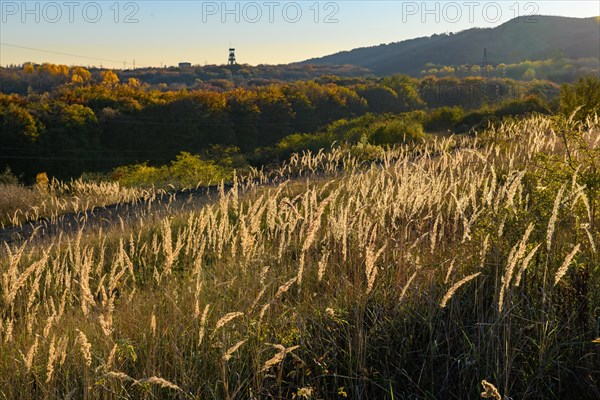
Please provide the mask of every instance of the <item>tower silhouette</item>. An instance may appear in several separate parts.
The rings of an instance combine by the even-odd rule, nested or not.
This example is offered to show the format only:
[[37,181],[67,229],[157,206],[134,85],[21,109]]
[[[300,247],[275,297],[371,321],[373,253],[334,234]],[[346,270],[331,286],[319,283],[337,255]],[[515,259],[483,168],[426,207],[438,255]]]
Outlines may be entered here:
[[236,48],[230,48],[229,50],[229,54],[228,65],[230,65],[231,66],[236,64],[235,49]]

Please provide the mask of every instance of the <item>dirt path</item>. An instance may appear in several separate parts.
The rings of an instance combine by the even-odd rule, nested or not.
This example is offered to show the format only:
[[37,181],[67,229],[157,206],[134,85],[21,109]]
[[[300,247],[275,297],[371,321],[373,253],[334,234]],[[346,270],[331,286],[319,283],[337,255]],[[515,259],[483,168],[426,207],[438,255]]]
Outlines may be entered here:
[[[218,185],[196,189],[164,194],[152,200],[141,200],[134,202],[117,204],[95,208],[75,213],[67,213],[51,220],[44,218],[26,223],[21,226],[8,227],[0,230],[0,245],[7,244],[18,244],[30,239],[41,240],[49,240],[61,234],[74,234],[83,228],[84,232],[91,230],[106,229],[147,217],[161,218],[173,212],[192,210],[206,204],[213,198],[218,196]],[[233,187],[227,184],[224,191],[228,191]]]

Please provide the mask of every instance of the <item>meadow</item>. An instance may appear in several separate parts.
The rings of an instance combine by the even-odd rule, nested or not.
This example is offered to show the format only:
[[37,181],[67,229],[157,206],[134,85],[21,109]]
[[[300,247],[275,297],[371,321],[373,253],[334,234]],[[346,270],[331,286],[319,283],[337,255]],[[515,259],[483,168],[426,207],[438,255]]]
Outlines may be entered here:
[[[296,153],[276,170],[254,170],[234,178],[232,190],[221,189],[204,205],[193,210],[175,211],[158,220],[142,217],[113,227],[2,246],[0,259],[0,398],[91,399],[344,399],[580,398],[599,399],[600,221],[600,119],[534,115],[493,124],[474,135],[427,139],[415,144],[383,148],[364,143],[335,147],[328,151]],[[139,195],[116,186],[110,199],[126,202]]]

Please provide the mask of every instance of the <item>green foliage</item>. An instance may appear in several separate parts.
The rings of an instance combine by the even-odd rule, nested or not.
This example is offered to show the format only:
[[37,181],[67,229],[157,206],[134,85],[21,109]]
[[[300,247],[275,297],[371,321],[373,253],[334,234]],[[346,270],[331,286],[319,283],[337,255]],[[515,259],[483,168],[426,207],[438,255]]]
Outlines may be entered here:
[[357,87],[356,91],[358,95],[364,98],[369,106],[370,111],[375,112],[393,112],[402,111],[403,106],[399,101],[397,93],[393,90],[387,87],[374,85],[366,87],[368,86]]
[[150,166],[146,163],[119,167],[114,170],[112,177],[124,186],[151,187],[158,187],[193,188],[202,185],[214,185],[224,180],[230,182],[233,178],[233,169],[222,165],[218,165],[213,161],[203,160],[198,156],[185,152],[181,152],[171,164],[156,167]]
[[247,168],[247,162],[245,158],[241,153],[239,148],[234,146],[214,145],[210,145],[208,149],[205,152],[204,158],[213,162],[219,166],[229,169],[233,169],[242,170]]
[[396,118],[389,121],[385,121],[371,128],[371,132],[369,138],[369,142],[378,145],[390,145],[402,143],[411,143],[422,139],[425,137],[423,127],[418,121],[411,120],[410,118]]
[[427,116],[424,126],[428,131],[439,131],[451,129],[464,117],[464,110],[460,107],[454,106],[456,107],[442,107],[432,110]]
[[418,80],[402,75],[393,75],[368,84],[362,84],[355,87],[356,92],[366,100],[369,108],[369,111],[373,113],[402,112],[423,108],[425,104],[420,95],[417,88],[418,84]]
[[330,136],[326,134],[292,134],[287,136],[278,143],[276,147],[282,155],[286,155],[304,150],[309,150],[314,152],[320,149],[329,147],[334,142],[330,140]]
[[[417,79],[402,75],[379,78],[352,78],[327,75],[316,80],[287,83],[265,81],[255,85],[237,85],[203,86],[195,90],[173,90],[155,89],[145,82],[144,76],[130,76],[124,72],[89,70],[48,64],[42,67],[27,65],[17,77],[24,80],[45,77],[56,83],[51,94],[35,94],[34,90],[26,96],[0,94],[0,165],[7,165],[30,181],[42,170],[52,177],[67,179],[86,173],[105,173],[123,165],[134,165],[148,159],[148,166],[166,164],[182,152],[201,155],[221,166],[220,158],[229,156],[219,153],[211,157],[211,146],[234,147],[255,166],[267,164],[296,151],[325,149],[335,142],[356,144],[365,136],[368,143],[382,145],[418,140],[423,134],[422,123],[428,131],[454,129],[462,133],[487,121],[499,105],[498,118],[535,111],[544,112],[544,104],[528,100],[524,104],[517,89],[550,102],[553,85],[539,80],[524,84],[505,79],[457,78],[452,76]],[[482,113],[461,118],[462,109]],[[509,108],[503,101],[508,98],[516,100]],[[231,162],[244,164],[243,156]],[[488,111],[480,109],[487,104],[491,105]],[[426,112],[425,108],[440,109]]]
[[60,114],[61,120],[61,124],[68,129],[80,129],[84,127],[89,124],[97,124],[98,120],[95,115],[93,110],[88,107],[78,104],[74,104],[70,105],[67,105],[62,109]]
[[596,76],[589,76],[580,79],[578,82],[572,85],[563,85],[560,98],[560,112],[567,117],[573,116],[574,120],[582,121],[591,116],[600,113],[600,79]]
[[593,226],[595,221],[594,212],[600,209],[600,146],[584,136],[587,126],[584,121],[579,121],[559,115],[555,117],[554,129],[561,139],[566,156],[554,155],[545,156],[541,158],[544,169],[547,173],[541,177],[550,181],[556,181],[566,185],[574,181],[578,182],[585,191],[588,199]]
[[380,146],[368,143],[366,136],[364,136],[358,143],[350,147],[350,154],[355,157],[359,160],[363,162],[370,162],[382,159],[385,154],[385,150]]
[[[489,65],[486,72],[487,78],[506,78],[523,81],[533,81],[536,79],[544,79],[559,83],[572,82],[583,76],[587,75],[593,72],[598,72],[600,66],[597,58],[587,58],[569,59],[560,57],[551,59],[531,61],[528,60],[509,64],[501,63],[497,65]],[[421,71],[423,76],[434,76],[438,78],[449,76],[464,78],[470,76],[481,76],[482,70],[480,66],[476,65],[471,66],[463,65],[456,68],[446,66],[442,66],[433,64]]]
[[397,115],[388,114],[380,115],[367,114],[361,117],[348,120],[344,119],[333,122],[322,131],[311,134],[295,134],[289,135],[279,142],[276,147],[281,157],[287,157],[292,153],[307,150],[315,152],[321,149],[326,149],[335,144],[342,145],[351,145],[361,144],[361,146],[371,145],[380,146],[414,142],[423,139],[425,135],[421,121],[421,113],[405,113]]
[[17,104],[11,102],[6,105],[0,105],[0,121],[2,128],[3,136],[11,136],[15,139],[20,136],[23,139],[35,140],[39,134],[38,127],[35,119],[27,109],[18,104]]
[[506,101],[501,103],[494,108],[487,106],[482,107],[466,114],[455,123],[453,130],[457,133],[465,133],[473,129],[477,129],[481,130],[487,127],[491,123],[496,123],[500,122],[505,118],[509,118],[518,117],[533,113],[546,114],[550,114],[550,106],[537,96],[529,94],[526,98]]
[[494,114],[500,118],[507,116],[518,116],[534,112],[546,114],[549,114],[548,106],[539,98],[533,94],[528,97],[523,99],[509,101],[501,104]]

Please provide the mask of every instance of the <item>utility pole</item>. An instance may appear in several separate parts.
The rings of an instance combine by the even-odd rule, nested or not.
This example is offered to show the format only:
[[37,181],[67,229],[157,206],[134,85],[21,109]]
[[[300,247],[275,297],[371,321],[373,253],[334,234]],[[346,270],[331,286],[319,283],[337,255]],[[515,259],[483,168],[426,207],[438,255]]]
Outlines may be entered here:
[[488,48],[484,48],[483,62],[481,66],[482,66],[482,75],[485,79],[487,76],[487,72],[489,64],[488,60],[487,49]]

